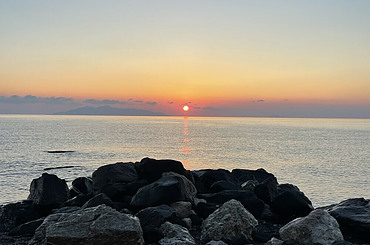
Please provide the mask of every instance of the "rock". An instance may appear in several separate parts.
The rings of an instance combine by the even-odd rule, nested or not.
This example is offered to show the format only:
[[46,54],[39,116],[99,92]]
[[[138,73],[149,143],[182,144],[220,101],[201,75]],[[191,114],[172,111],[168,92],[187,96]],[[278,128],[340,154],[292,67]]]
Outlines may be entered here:
[[224,204],[207,218],[203,223],[201,234],[201,241],[205,243],[212,240],[223,240],[224,242],[231,243],[236,240],[246,240],[251,239],[253,229],[257,226],[258,222],[253,216],[252,214],[248,212],[240,202],[236,200],[230,200]]
[[137,217],[132,216],[118,212],[111,208],[104,205],[96,207],[83,209],[79,211],[71,213],[52,214],[47,217],[42,224],[36,231],[34,236],[30,243],[36,245],[49,243],[52,244],[122,244],[122,240],[127,244],[144,244],[143,233],[139,221]]
[[181,245],[194,245],[196,244],[194,239],[186,228],[176,224],[173,224],[169,222],[165,222],[165,223],[161,225],[160,229],[164,235],[164,238],[159,241],[159,244],[164,245],[174,245],[172,244]]
[[168,204],[179,201],[188,201],[192,202],[195,197],[196,193],[196,189],[192,183],[185,177],[181,175],[172,172],[163,174],[163,177],[149,185],[140,188],[136,194],[132,199],[130,205],[134,210],[139,210],[144,208],[149,207],[157,206],[163,204]]
[[116,183],[127,183],[135,181],[138,179],[138,176],[135,169],[134,164],[130,162],[126,163],[119,162],[119,163],[105,165],[100,167],[95,171],[94,171],[92,175],[93,183],[93,189],[96,194],[103,192],[107,188],[111,186]]
[[260,169],[254,170],[236,169],[232,170],[232,174],[234,177],[238,182],[240,184],[244,183],[250,180],[255,180],[261,183],[267,179],[272,178],[276,180],[276,178],[273,174],[269,173],[265,170],[261,168]]
[[261,183],[255,186],[254,191],[254,192],[257,196],[259,198],[265,202],[266,204],[270,205],[273,199],[275,199],[278,195],[278,183],[275,177],[272,177],[265,180]]
[[268,245],[282,245],[283,243],[283,241],[278,239],[274,237],[273,237],[265,244]]
[[354,198],[343,201],[338,204],[331,206],[327,209],[330,214],[338,221],[341,230],[346,240],[352,241],[356,243],[370,243],[370,199],[365,200],[364,198]]
[[80,194],[88,195],[89,194],[93,192],[93,182],[91,178],[81,177],[79,177],[72,182],[72,186],[70,191],[69,194],[69,198],[72,198]]
[[203,194],[197,195],[202,198],[203,198],[208,201],[207,202],[211,203],[222,204],[232,199],[238,200],[238,201],[242,203],[247,210],[253,214],[253,216],[259,218],[264,210],[265,208],[263,201],[260,200],[253,192],[245,190],[225,190],[227,191],[222,191],[217,193],[209,194]]
[[196,212],[198,216],[204,219],[205,219],[212,213],[221,206],[219,204],[211,203],[206,203],[200,202],[195,208],[195,212]]
[[252,234],[253,241],[257,243],[265,243],[272,239],[274,237],[280,237],[279,233],[279,229],[283,226],[281,225],[268,222],[261,220],[259,220],[259,222],[257,226],[255,228]]
[[163,237],[164,239],[164,235],[162,232],[159,227],[154,226],[150,225],[143,228],[144,239],[147,244],[151,244],[158,243]]
[[192,171],[195,181],[195,185],[199,193],[211,193],[211,187],[215,182],[222,181],[232,184],[236,184],[237,182],[235,178],[231,175],[230,171],[223,169],[204,169],[206,170],[202,170]]
[[19,226],[11,230],[8,234],[10,236],[17,236],[30,237],[34,236],[35,232],[36,229],[42,224],[44,219],[42,217],[41,219],[30,221]]
[[53,214],[64,213],[72,213],[78,211],[82,209],[81,207],[73,206],[66,206],[68,207],[64,207],[57,209],[53,210]]
[[102,193],[99,194],[93,197],[82,206],[82,208],[89,208],[98,206],[104,204],[111,207],[113,206],[113,202],[111,200],[106,194]]
[[76,206],[81,207],[89,200],[93,197],[93,194],[91,193],[86,195],[84,194],[80,194],[77,196],[76,196],[62,204],[62,206]]
[[220,241],[215,241],[213,240],[209,242],[205,245],[229,245],[225,243],[226,242]]
[[192,205],[190,202],[180,201],[179,202],[175,202],[170,204],[170,208],[171,206],[175,211],[177,215],[180,219],[190,217],[194,212],[192,209]]
[[253,193],[255,188],[259,183],[259,182],[255,180],[249,180],[241,184],[242,190],[246,190],[253,191]]
[[59,207],[62,204],[68,199],[69,191],[68,187],[65,181],[59,178],[55,175],[44,173],[43,172],[42,176],[37,179],[32,180],[30,188],[30,193],[27,200],[32,200],[36,204],[42,206],[53,208]]
[[281,228],[279,232],[281,237],[283,241],[290,240],[294,240],[307,245],[311,244],[315,244],[330,245],[334,242],[343,240],[343,237],[339,228],[339,224],[337,222],[327,211],[321,210],[314,210],[307,216],[302,218],[298,218],[290,222]]
[[303,217],[309,214],[313,209],[311,201],[301,192],[299,190],[297,187],[289,189],[285,188],[287,185],[284,184],[284,189],[279,191],[279,195],[271,202],[271,212],[278,214],[281,218],[280,222],[284,223],[293,219],[297,217]]
[[190,180],[192,180],[192,177],[191,172],[187,171],[183,166],[181,162],[173,160],[158,160],[149,158],[145,158],[138,162],[135,163],[135,167],[140,177],[141,178],[146,179],[150,182],[153,182],[161,178],[163,173],[168,172],[172,172],[185,176]]
[[213,183],[210,188],[210,192],[214,193],[226,190],[241,190],[241,186],[238,185],[234,183],[226,181],[227,180],[221,180]]
[[0,232],[7,232],[13,229],[18,226],[30,221],[39,219],[45,215],[47,215],[49,210],[45,210],[39,207],[30,201],[24,201],[22,202],[13,203],[0,206]]
[[107,196],[111,198],[112,201],[121,202],[126,202],[128,195],[130,199],[136,194],[138,190],[148,184],[149,184],[147,180],[143,179],[140,179],[133,182],[127,183],[115,183],[104,188],[104,193],[108,195]]
[[143,227],[150,226],[160,227],[164,222],[168,221],[173,222],[178,219],[175,209],[167,205],[159,205],[161,206],[154,207],[150,207],[143,209],[137,213],[137,217],[139,218],[141,226]]

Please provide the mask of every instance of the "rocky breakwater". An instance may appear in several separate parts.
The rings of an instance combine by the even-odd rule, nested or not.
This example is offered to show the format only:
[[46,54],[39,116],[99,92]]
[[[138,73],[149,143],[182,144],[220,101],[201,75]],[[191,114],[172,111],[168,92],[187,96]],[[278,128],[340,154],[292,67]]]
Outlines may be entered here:
[[370,244],[370,207],[369,200],[361,199],[350,199],[329,207],[314,209],[309,199],[293,184],[279,184],[274,175],[262,169],[254,170],[235,169],[231,171],[220,169],[208,169],[193,171],[186,170],[180,162],[172,160],[159,160],[144,158],[139,162],[118,163],[106,165],[99,168],[90,177],[81,177],[74,180],[69,188],[64,180],[46,173],[39,178],[32,181],[28,200],[4,205],[0,207],[0,244],[190,244],[228,244],[232,245],[245,244]]

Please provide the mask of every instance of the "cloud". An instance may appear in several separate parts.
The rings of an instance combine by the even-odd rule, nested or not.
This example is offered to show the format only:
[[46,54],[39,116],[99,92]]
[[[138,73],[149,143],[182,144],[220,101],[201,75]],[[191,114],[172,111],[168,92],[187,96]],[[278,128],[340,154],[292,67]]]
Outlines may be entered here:
[[128,103],[124,101],[114,100],[105,99],[101,100],[92,99],[88,99],[84,101],[85,103],[96,104],[107,104],[111,105],[118,104],[126,104]]
[[168,104],[174,104],[174,102],[172,101],[168,101]]
[[13,95],[8,97],[4,96],[0,96],[0,103],[22,104],[36,103],[55,104],[59,104],[70,103],[74,102],[74,98],[58,97],[39,97],[31,95],[27,95],[23,97],[17,95]]
[[157,105],[157,102],[153,101],[152,101],[146,101],[148,102],[144,102],[149,105],[154,105],[152,106]]
[[132,102],[136,103],[143,103],[145,101],[139,100],[136,100]]

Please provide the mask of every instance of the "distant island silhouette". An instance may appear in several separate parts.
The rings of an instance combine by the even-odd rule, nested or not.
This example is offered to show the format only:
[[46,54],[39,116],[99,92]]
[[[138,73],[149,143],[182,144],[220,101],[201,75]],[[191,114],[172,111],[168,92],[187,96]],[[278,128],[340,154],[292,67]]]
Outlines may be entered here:
[[104,106],[96,107],[84,106],[86,107],[82,107],[70,110],[63,112],[58,112],[53,114],[56,115],[106,115],[127,116],[166,116],[166,114],[159,112],[155,112],[148,110],[129,108],[117,108],[109,106]]

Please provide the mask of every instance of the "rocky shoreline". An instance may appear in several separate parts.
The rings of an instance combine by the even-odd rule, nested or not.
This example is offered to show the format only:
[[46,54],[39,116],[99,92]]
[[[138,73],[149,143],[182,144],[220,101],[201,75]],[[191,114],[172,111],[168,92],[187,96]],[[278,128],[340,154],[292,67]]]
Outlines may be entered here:
[[275,176],[262,169],[255,170],[237,169],[230,171],[222,169],[186,170],[180,161],[144,158],[139,162],[118,163],[106,165],[99,168],[92,174],[92,178],[82,177],[75,179],[70,189],[65,181],[54,175],[44,173],[40,178],[32,180],[28,200],[0,206],[0,244],[186,244],[233,245],[244,244],[268,244],[272,245],[289,244],[370,244],[370,200],[359,198],[348,199],[338,204],[314,209],[311,202],[298,187],[291,184],[279,184]]

